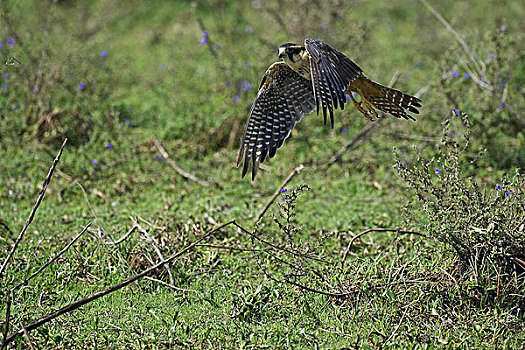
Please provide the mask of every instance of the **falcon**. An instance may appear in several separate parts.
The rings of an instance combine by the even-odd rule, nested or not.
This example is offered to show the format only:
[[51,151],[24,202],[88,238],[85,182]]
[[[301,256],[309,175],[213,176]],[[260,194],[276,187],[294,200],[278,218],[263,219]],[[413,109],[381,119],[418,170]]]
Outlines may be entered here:
[[237,168],[243,161],[242,178],[251,169],[253,181],[260,165],[267,157],[273,158],[290,134],[292,130],[305,114],[322,111],[325,125],[329,114],[332,129],[334,124],[333,109],[343,109],[350,99],[359,112],[372,121],[378,116],[376,109],[394,117],[415,120],[408,112],[417,114],[422,101],[415,97],[385,86],[371,80],[364,75],[362,69],[349,58],[331,46],[319,40],[309,38],[304,41],[304,46],[290,43],[279,46],[279,61],[272,64],[265,73],[262,79],[246,125],[237,162]]

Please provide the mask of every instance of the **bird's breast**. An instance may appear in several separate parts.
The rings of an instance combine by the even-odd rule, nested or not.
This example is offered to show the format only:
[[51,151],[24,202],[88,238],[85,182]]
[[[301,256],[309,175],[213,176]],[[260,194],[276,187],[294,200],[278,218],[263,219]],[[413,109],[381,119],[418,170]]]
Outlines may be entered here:
[[290,67],[302,77],[308,80],[310,80],[310,69],[309,60],[307,59],[302,59],[304,60],[299,60],[295,62],[287,62]]

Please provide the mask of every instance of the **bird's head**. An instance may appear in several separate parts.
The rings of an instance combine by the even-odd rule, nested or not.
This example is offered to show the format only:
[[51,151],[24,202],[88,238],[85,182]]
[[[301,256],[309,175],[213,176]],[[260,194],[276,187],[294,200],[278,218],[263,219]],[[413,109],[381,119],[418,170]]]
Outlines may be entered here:
[[288,44],[284,44],[279,47],[279,53],[278,57],[284,61],[288,63],[294,63],[300,61],[302,57],[305,47],[303,46],[292,43],[286,43]]

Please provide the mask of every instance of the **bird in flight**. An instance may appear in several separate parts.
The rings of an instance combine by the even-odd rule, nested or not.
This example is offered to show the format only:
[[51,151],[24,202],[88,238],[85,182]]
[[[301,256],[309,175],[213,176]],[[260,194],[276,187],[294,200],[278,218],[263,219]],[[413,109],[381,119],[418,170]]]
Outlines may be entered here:
[[265,73],[262,79],[246,125],[237,162],[237,168],[243,161],[242,178],[249,171],[251,162],[252,180],[256,177],[259,166],[267,157],[273,158],[293,128],[305,114],[322,111],[325,123],[329,114],[332,129],[334,124],[333,109],[343,109],[348,99],[352,101],[358,111],[370,120],[374,120],[378,115],[376,109],[399,118],[416,120],[406,112],[419,113],[417,108],[421,107],[421,99],[382,85],[367,78],[360,67],[342,53],[322,41],[308,38],[304,41],[304,46],[290,43],[279,46],[279,61],[272,64]]

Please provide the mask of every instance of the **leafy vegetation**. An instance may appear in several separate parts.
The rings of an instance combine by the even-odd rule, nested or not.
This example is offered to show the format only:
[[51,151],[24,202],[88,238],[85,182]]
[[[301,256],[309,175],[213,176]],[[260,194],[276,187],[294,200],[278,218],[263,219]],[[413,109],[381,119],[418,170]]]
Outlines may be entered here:
[[[522,177],[525,163],[523,21],[525,10],[520,1],[440,1],[386,2],[216,1],[180,2],[158,1],[46,1],[38,6],[28,0],[0,2],[0,60],[6,64],[0,72],[0,264],[9,261],[0,277],[0,336],[20,331],[42,317],[142,272],[164,259],[175,256],[168,268],[159,268],[146,277],[53,319],[13,339],[8,348],[65,348],[313,348],[521,348],[524,341],[525,275],[525,183]],[[337,113],[333,131],[315,113],[304,118],[274,158],[265,163],[255,182],[240,179],[240,172],[234,167],[239,140],[261,76],[275,59],[278,44],[302,41],[306,36],[324,40],[354,59],[370,78],[386,84],[392,79],[398,89],[421,96],[424,106],[416,123],[384,117],[335,162],[326,162],[370,124],[350,107]],[[69,138],[36,215],[11,258],[10,252],[37,199],[48,170],[64,138]],[[90,223],[92,227],[42,272],[37,271]],[[257,220],[274,193],[268,212]],[[305,169],[286,178],[301,163]],[[439,20],[439,15],[451,25],[448,29]]]

